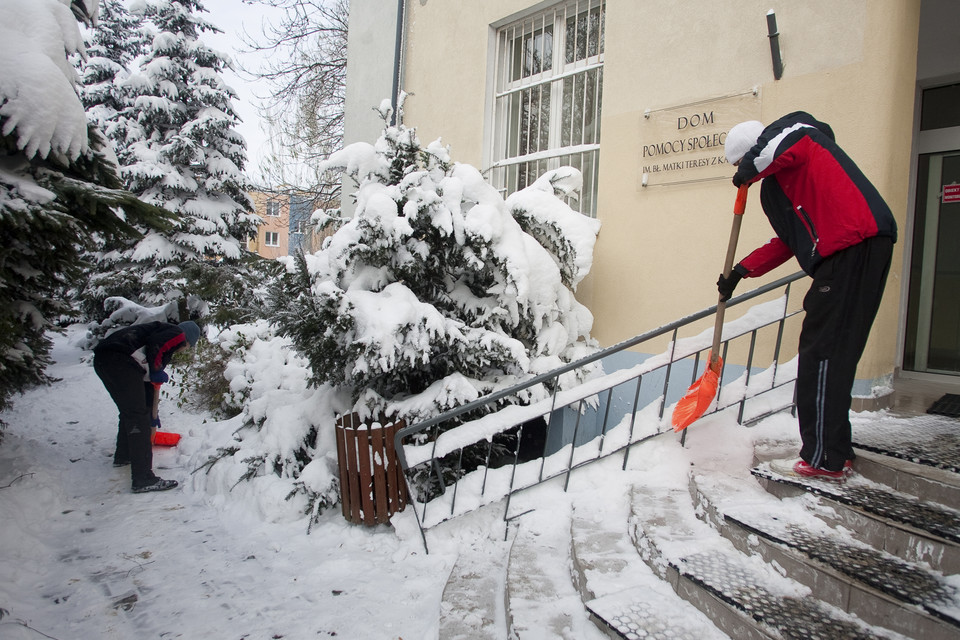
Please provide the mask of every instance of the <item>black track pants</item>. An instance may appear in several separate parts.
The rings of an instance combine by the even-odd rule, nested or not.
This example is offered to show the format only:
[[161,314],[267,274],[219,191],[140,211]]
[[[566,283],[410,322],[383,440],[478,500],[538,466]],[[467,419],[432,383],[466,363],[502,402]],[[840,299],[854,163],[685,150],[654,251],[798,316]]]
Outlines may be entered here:
[[127,455],[131,463],[131,474],[133,486],[148,484],[156,479],[152,469],[151,418],[151,406],[146,400],[146,393],[143,379],[144,371],[138,363],[131,357],[121,353],[101,352],[94,355],[94,369],[118,408],[119,414],[116,460],[121,460]]
[[802,445],[800,457],[812,466],[834,471],[842,470],[845,460],[854,458],[849,417],[851,394],[857,367],[881,301],[891,261],[893,242],[889,237],[871,238],[828,257],[819,266],[803,304],[806,313],[800,333],[797,390],[797,404]]

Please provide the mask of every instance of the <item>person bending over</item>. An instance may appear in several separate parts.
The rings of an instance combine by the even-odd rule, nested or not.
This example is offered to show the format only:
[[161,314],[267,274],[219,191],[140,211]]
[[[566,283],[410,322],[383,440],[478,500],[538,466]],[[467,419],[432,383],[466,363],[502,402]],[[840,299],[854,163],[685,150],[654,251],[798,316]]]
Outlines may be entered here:
[[898,231],[891,211],[875,187],[835,141],[831,127],[800,110],[786,115],[765,127],[758,121],[743,122],[730,129],[725,142],[726,159],[738,168],[732,180],[736,187],[762,180],[760,196],[762,208],[777,236],[742,259],[725,279],[722,274],[717,284],[721,297],[728,300],[741,278],[759,277],[794,257],[813,282],[802,303],[805,311],[798,347],[797,408],[802,445],[799,460],[771,462],[771,468],[781,474],[842,480],[851,469],[854,455],[849,414],[856,371],[881,300]]
[[132,492],[140,493],[173,489],[179,484],[174,480],[166,480],[154,475],[152,467],[152,430],[159,425],[159,419],[152,415],[155,395],[159,393],[159,386],[169,379],[164,370],[176,352],[196,346],[200,335],[200,328],[192,320],[176,324],[161,322],[152,322],[124,327],[103,338],[94,348],[94,370],[118,408],[119,417],[114,466],[131,465]]

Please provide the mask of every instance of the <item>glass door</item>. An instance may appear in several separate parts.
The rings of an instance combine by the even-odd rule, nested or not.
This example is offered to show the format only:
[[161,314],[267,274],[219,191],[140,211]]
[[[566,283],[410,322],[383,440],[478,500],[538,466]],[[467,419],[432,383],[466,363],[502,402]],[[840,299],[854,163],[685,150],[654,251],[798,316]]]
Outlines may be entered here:
[[904,364],[905,369],[920,372],[960,375],[960,151],[919,155],[917,194],[909,288]]

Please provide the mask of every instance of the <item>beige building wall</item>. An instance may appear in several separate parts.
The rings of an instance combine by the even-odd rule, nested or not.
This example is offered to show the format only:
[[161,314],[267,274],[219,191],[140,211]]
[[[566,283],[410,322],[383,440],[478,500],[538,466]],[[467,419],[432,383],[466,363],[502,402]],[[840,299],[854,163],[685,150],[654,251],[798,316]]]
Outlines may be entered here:
[[[270,194],[259,192],[255,192],[250,194],[254,204],[254,211],[261,219],[261,223],[258,228],[256,237],[248,239],[247,249],[265,258],[275,258],[288,255],[289,241],[289,198],[285,197],[277,199],[272,198]],[[267,202],[272,200],[280,201],[280,216],[267,216]],[[277,234],[279,242],[277,246],[266,245],[266,235],[269,231]]]
[[[723,131],[742,119],[758,119],[767,123],[791,111],[806,110],[833,127],[838,141],[879,189],[895,213],[901,232],[884,301],[858,372],[858,380],[879,379],[894,372],[907,215],[916,82],[919,0],[713,0],[709,2],[666,0],[607,0],[598,211],[602,224],[592,272],[577,295],[595,314],[594,336],[606,347],[716,303],[715,283],[726,251],[735,192],[727,178],[682,185],[642,185],[645,162],[641,150],[651,139],[645,112],[746,93],[747,108],[736,113],[724,101],[691,107],[691,113],[704,113],[715,107]],[[508,0],[453,2],[422,0],[408,3],[404,89],[412,94],[406,103],[405,124],[416,127],[424,144],[442,136],[454,159],[486,169],[490,164],[491,90],[495,28],[527,13],[555,3]],[[773,236],[754,188],[744,220],[738,259]],[[774,80],[766,18],[769,9],[776,11],[785,70],[780,80]],[[764,278],[745,282],[756,286],[799,270],[793,260]],[[732,166],[719,174],[733,176]]]

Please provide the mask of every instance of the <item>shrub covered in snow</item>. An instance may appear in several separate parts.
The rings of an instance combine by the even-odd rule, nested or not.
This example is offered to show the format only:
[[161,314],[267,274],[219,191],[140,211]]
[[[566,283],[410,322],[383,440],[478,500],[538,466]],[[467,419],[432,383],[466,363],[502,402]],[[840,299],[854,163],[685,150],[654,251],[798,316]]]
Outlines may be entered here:
[[[310,363],[314,384],[327,383],[349,391],[354,410],[363,417],[390,416],[416,422],[591,353],[596,344],[589,336],[593,317],[572,293],[589,269],[599,222],[573,211],[560,197],[580,187],[580,172],[569,167],[546,173],[534,184],[504,200],[474,167],[453,162],[439,140],[422,149],[413,129],[401,125],[387,127],[375,146],[359,142],[333,155],[328,164],[346,171],[360,182],[355,216],[335,233],[322,250],[291,265],[295,272],[283,289],[291,294],[276,310],[276,322]],[[547,390],[540,388],[517,400],[525,402]],[[381,114],[386,122],[391,115],[386,104]]]
[[[244,335],[245,340],[226,369],[234,402],[243,402],[243,423],[208,461],[208,471],[221,481],[286,482],[292,495],[304,494],[313,513],[336,497],[334,426],[337,415],[354,412],[374,421],[382,416],[417,422],[590,354],[598,347],[589,336],[593,315],[574,298],[574,288],[589,271],[599,222],[573,211],[562,199],[580,188],[580,173],[568,167],[546,173],[533,185],[504,199],[472,166],[453,162],[439,141],[422,148],[413,128],[388,125],[375,145],[357,143],[333,155],[328,165],[353,175],[359,183],[356,212],[316,253],[291,259],[286,280],[274,302],[273,327],[261,323],[243,328],[234,327],[221,338],[226,349]],[[542,385],[504,402],[525,403],[545,397],[550,390]],[[591,371],[579,371],[560,381],[561,386],[572,384]],[[380,110],[385,123],[392,116],[387,103]]]

